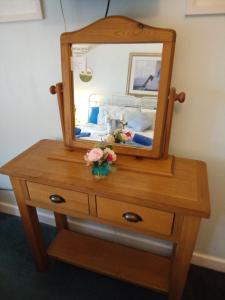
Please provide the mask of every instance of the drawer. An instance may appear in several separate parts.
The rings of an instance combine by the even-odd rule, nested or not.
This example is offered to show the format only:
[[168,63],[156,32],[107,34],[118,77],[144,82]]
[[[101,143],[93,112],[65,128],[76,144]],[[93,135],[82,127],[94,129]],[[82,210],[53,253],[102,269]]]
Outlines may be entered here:
[[[60,212],[66,210],[73,212],[77,212],[89,215],[89,207],[88,194],[69,190],[59,188],[55,187],[31,182],[27,182],[27,185],[30,197],[30,201],[36,203],[45,208],[48,208]],[[62,197],[64,201],[56,203],[51,201],[50,198],[51,195],[56,195]],[[59,199],[55,196],[56,200]]]
[[174,214],[158,210],[127,203],[114,200],[102,197],[96,196],[97,208],[97,213],[99,218],[106,220],[111,221],[117,224],[128,226],[132,228],[148,231],[153,231],[162,234],[166,235],[170,235],[172,231],[173,224]]

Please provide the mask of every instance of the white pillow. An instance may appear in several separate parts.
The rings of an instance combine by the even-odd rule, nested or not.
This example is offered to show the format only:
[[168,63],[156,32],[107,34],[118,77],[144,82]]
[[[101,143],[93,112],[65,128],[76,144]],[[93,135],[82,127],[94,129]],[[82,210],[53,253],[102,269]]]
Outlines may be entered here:
[[102,105],[104,106],[100,106],[99,109],[98,119],[97,121],[99,125],[105,125],[106,123],[106,117],[109,116],[111,118],[120,119],[122,114],[120,109],[119,106],[107,105]]
[[154,130],[155,126],[156,112],[157,112],[156,110],[146,109],[143,108],[142,110],[141,108],[141,112],[148,113],[151,120],[151,125],[152,123],[151,129]]
[[152,127],[152,121],[150,113],[146,112],[143,112],[138,111],[134,112],[127,112],[125,115],[125,120],[127,123],[128,127],[130,127],[134,129],[134,130],[138,132],[142,132]]
[[157,98],[146,97],[142,97],[140,100],[140,104],[141,108],[146,109],[154,110],[157,109]]
[[101,105],[103,106],[99,106],[99,110],[98,119],[97,121],[99,125],[106,125],[106,120],[108,115],[110,119],[117,119],[122,120],[124,116],[125,112],[136,111],[138,111],[138,108],[128,107],[117,106],[111,105]]

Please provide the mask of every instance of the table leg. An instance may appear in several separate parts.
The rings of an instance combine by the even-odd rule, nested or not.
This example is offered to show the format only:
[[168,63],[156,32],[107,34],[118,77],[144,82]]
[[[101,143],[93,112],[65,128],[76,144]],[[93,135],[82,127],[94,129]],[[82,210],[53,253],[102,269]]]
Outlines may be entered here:
[[55,220],[57,229],[59,230],[63,229],[67,229],[68,228],[67,219],[66,215],[65,215],[58,213],[54,212]]
[[29,199],[29,195],[25,181],[14,178],[10,178],[11,180],[15,195],[22,219],[27,239],[30,245],[33,256],[35,260],[36,266],[38,271],[45,271],[47,268],[47,252],[46,252],[42,236],[39,222],[36,210],[36,208],[28,206],[24,200]]
[[184,216],[183,220],[182,227],[177,245],[175,247],[173,257],[171,273],[169,291],[169,300],[181,300],[187,277],[192,256],[198,232],[201,219],[197,217],[188,216]]

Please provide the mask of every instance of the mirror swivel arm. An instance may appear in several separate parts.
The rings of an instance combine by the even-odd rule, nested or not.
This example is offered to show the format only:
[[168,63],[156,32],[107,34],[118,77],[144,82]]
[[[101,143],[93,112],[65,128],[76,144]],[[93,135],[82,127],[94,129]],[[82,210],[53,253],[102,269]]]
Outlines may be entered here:
[[165,129],[164,134],[164,141],[163,158],[166,159],[168,158],[169,145],[170,137],[172,122],[174,106],[174,104],[177,100],[179,103],[183,103],[185,100],[185,94],[184,92],[178,93],[176,93],[176,89],[175,88],[171,88],[170,91],[168,98],[168,103],[167,112]]
[[185,100],[185,96],[186,96],[184,92],[180,92],[178,95],[176,92],[174,99],[174,101],[178,101],[179,103],[183,103]]
[[52,95],[60,93],[64,92],[63,91],[62,83],[58,83],[55,85],[50,86],[49,90]]

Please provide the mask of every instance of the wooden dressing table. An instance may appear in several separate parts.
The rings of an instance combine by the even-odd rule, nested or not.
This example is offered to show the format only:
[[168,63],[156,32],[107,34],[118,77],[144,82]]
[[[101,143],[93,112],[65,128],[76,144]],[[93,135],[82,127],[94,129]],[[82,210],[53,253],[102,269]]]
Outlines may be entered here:
[[[42,140],[1,168],[0,173],[10,176],[26,232],[38,270],[42,271],[46,270],[48,256],[79,266],[169,294],[169,300],[181,300],[201,218],[209,218],[210,208],[206,166],[204,162],[174,157],[168,155],[170,133],[174,101],[184,102],[185,93],[176,94],[175,89],[170,89],[170,83],[176,33],[170,29],[155,28],[124,17],[116,16],[100,20],[78,31],[62,34],[61,39],[62,67],[62,82],[51,88],[51,93],[57,93],[64,141]],[[113,147],[117,154],[116,170],[102,180],[96,180],[84,162],[84,154],[96,143],[89,140],[82,140],[74,136],[76,101],[74,103],[74,78],[79,78],[78,74],[71,67],[71,47],[77,47],[76,51],[84,48],[88,51],[97,50],[106,45],[112,45],[125,52],[127,61],[131,51],[142,51],[148,45],[150,60],[155,57],[152,51],[158,47],[161,59],[159,89],[156,93],[155,101],[157,113],[155,123],[150,125],[155,129],[152,147],[139,147],[113,143]],[[123,228],[133,232],[138,232],[173,242],[173,251],[171,257],[165,257],[70,231],[67,225],[67,215]],[[58,233],[47,250],[44,246],[37,216],[36,207],[44,208],[54,212]],[[106,79],[101,77],[96,67],[95,74],[104,83]],[[137,97],[137,104],[142,103],[142,99]],[[148,106],[152,99],[147,98]],[[109,69],[107,65],[103,74]],[[120,74],[120,66],[117,69]]]
[[[42,140],[1,168],[0,172],[10,176],[28,239],[38,270],[43,271],[47,268],[47,255],[78,266],[105,274],[165,293],[169,293],[169,300],[177,300],[181,299],[201,219],[209,217],[210,209],[206,165],[200,161],[179,158],[175,158],[173,176],[166,176],[127,170],[120,167],[103,180],[96,180],[83,162],[74,162],[52,159],[56,155],[63,157],[82,155],[78,152],[68,152],[61,141]],[[95,238],[75,233],[67,229],[66,215],[73,216],[88,220],[92,220],[99,223],[108,224],[139,232],[162,239],[172,241],[174,248],[173,255],[169,257],[160,256]],[[36,207],[48,209],[54,212],[58,230],[58,234],[46,251],[44,246],[37,216]],[[141,220],[134,222],[127,221],[122,217],[126,212],[139,216]],[[55,199],[52,195],[61,196]]]

